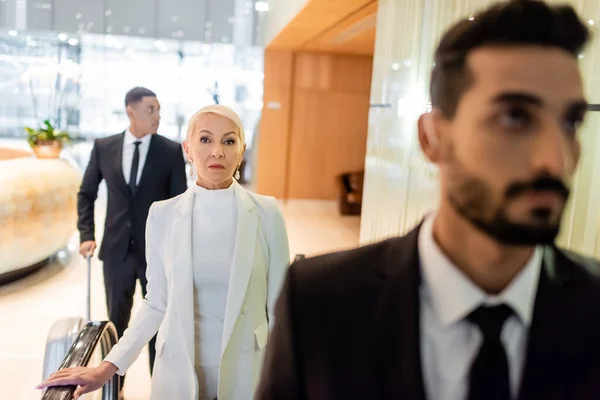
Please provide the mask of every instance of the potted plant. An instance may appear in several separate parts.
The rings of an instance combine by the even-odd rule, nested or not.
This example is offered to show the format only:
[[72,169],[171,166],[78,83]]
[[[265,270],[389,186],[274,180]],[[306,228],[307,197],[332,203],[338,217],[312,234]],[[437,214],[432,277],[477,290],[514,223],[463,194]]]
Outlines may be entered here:
[[30,127],[24,127],[28,135],[28,142],[37,158],[58,158],[62,149],[64,143],[70,140],[71,138],[68,132],[56,130],[49,120],[43,121],[43,126],[38,129],[34,129]]

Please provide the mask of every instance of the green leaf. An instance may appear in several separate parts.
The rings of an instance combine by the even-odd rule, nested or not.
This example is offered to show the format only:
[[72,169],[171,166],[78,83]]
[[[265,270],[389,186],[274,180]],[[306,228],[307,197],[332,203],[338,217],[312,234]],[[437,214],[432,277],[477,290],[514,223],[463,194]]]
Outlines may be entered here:
[[54,135],[57,141],[58,140],[59,140],[63,142],[67,142],[67,141],[71,140],[71,138],[69,134],[67,132],[63,131],[58,131],[60,132]]
[[43,130],[48,133],[49,138],[53,138],[54,136],[54,128],[50,121],[50,120],[47,119],[43,121],[43,122],[46,127],[47,128]]
[[30,127],[24,127],[24,129],[27,134],[27,139],[30,145],[33,146],[40,142],[40,141],[45,142],[53,141],[57,140],[63,142],[67,142],[71,140],[69,133],[65,131],[55,130],[55,129],[49,120],[44,120],[42,126],[38,129],[34,129]]

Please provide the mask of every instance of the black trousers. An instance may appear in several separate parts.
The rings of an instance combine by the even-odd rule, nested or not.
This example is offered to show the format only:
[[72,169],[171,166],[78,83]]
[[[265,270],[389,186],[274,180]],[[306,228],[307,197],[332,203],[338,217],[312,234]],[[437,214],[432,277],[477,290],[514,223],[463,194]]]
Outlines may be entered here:
[[[124,260],[115,260],[110,257],[105,256],[104,265],[104,278],[107,307],[109,318],[115,325],[119,338],[121,338],[130,321],[131,313],[136,286],[137,281],[139,280],[144,298],[147,292],[146,266],[145,257],[131,250],[127,254]],[[156,336],[154,336],[149,344],[150,373],[152,373],[155,356],[155,344]],[[124,377],[121,377],[121,388],[123,387]]]

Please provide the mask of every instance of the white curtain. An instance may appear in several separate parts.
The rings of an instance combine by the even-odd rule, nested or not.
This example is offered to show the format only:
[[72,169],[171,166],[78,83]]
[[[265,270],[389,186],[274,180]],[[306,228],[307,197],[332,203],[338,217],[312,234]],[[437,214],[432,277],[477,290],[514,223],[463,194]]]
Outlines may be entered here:
[[[437,206],[438,196],[437,169],[424,158],[420,150],[416,133],[417,117],[429,107],[428,91],[429,77],[433,63],[433,53],[443,32],[461,18],[468,18],[471,14],[496,2],[492,0],[379,0],[376,43],[375,50],[365,174],[364,200],[361,225],[361,244],[366,244],[405,233],[414,227],[426,213]],[[600,112],[591,112],[581,135],[583,154],[574,182],[571,200],[566,213],[559,242],[562,246],[592,255],[600,255],[600,139]],[[600,103],[600,80],[598,60],[600,53],[600,40],[595,36],[580,60],[586,81],[586,89],[591,102]],[[593,30],[600,21],[600,0],[574,0],[566,3],[572,4]],[[556,0],[550,2],[564,5],[565,1]]]

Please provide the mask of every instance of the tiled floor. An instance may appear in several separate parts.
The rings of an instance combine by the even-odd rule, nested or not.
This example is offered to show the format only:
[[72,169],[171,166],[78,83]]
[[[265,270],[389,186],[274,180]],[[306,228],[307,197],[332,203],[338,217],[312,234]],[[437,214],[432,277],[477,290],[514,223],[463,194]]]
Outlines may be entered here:
[[[64,254],[59,261],[35,274],[18,282],[0,288],[0,399],[27,400],[40,398],[40,393],[34,389],[41,377],[46,337],[54,321],[67,317],[85,315],[85,263],[80,257]],[[287,223],[292,257],[299,253],[311,255],[358,246],[359,234],[359,217],[340,217],[335,203],[329,202],[293,200],[281,205]],[[149,379],[147,355],[145,350],[129,371],[125,387],[126,400],[136,400],[149,399]],[[105,319],[106,315],[101,263],[96,259],[92,261],[92,319],[99,320]],[[133,310],[139,306],[142,296],[138,287]],[[78,246],[76,234],[69,246],[73,250]],[[103,211],[99,209],[98,220],[102,218]]]

